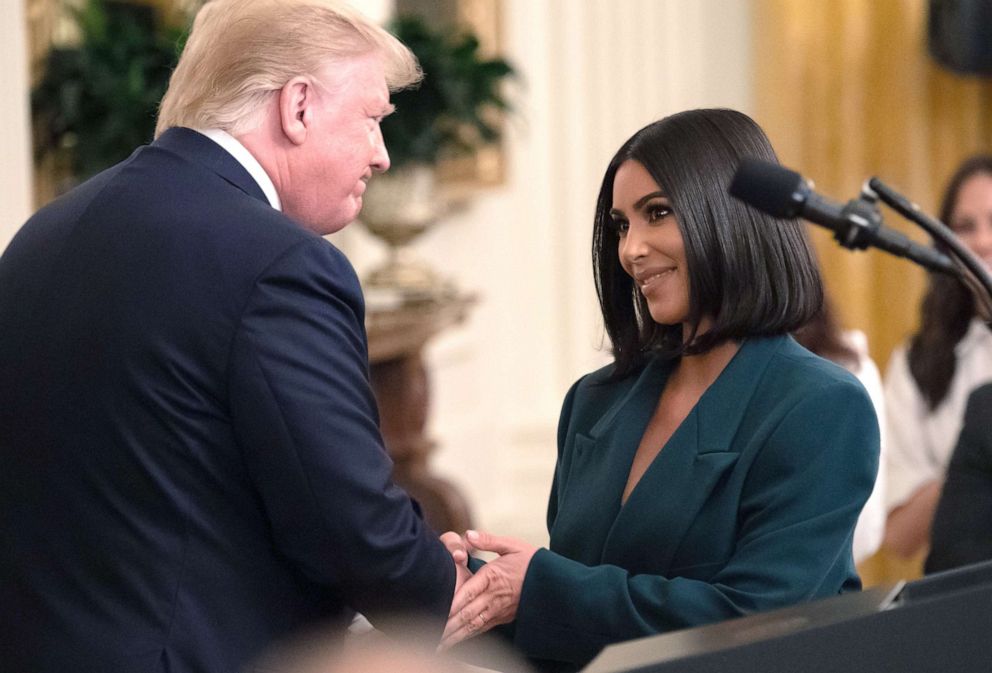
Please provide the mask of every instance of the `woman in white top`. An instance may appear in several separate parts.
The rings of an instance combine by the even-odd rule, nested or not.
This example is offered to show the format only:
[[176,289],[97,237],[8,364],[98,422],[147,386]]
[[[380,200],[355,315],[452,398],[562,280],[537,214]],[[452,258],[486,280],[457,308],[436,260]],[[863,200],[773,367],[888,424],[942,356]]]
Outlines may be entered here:
[[[975,387],[992,380],[992,331],[975,315],[975,304],[970,292],[953,277],[933,273],[921,309],[921,329],[893,354],[886,372],[885,391],[888,424],[886,461],[888,514],[884,547],[898,556],[911,557],[923,548],[929,540],[931,522],[950,455],[960,431],[967,397]],[[983,155],[970,158],[959,167],[945,191],[940,217],[983,262],[992,269],[992,155]]]

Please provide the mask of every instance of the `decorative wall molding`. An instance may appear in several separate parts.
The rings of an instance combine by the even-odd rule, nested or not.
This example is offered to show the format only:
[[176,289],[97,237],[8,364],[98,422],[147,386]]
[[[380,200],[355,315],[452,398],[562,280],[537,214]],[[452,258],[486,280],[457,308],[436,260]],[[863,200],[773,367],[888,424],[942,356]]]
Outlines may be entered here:
[[0,99],[0,128],[4,129],[0,143],[0,252],[4,249],[16,231],[31,212],[32,172],[30,141],[28,82],[29,63],[27,42],[25,6],[20,1],[12,3],[0,14],[0,61],[4,66],[0,71],[0,90],[6,93]]

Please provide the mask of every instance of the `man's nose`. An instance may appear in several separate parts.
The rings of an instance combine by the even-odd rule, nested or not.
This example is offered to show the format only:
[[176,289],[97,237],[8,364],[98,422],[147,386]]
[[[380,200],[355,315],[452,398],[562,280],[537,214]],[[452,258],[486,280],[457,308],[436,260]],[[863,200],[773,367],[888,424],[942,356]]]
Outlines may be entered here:
[[375,145],[371,165],[373,170],[379,172],[384,172],[388,170],[391,164],[388,152],[382,136],[381,129],[377,127],[374,141]]

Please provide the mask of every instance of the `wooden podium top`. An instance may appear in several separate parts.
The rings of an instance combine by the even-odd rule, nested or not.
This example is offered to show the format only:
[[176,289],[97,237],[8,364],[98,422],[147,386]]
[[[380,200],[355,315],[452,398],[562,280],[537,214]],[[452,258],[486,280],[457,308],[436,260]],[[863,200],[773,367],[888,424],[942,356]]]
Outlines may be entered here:
[[366,318],[370,363],[374,364],[402,357],[418,352],[429,339],[446,328],[464,321],[469,309],[476,301],[475,295],[458,295],[438,300],[403,304],[393,308],[374,308],[367,311]]

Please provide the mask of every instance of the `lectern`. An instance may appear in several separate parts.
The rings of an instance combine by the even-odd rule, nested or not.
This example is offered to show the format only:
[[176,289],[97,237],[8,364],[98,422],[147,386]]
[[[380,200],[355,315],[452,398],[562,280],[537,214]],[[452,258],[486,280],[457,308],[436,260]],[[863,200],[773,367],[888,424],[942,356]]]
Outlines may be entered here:
[[911,673],[992,671],[992,561],[936,574],[910,583],[900,583],[706,626],[626,642],[608,647],[584,669],[582,673],[835,673],[886,672]]

